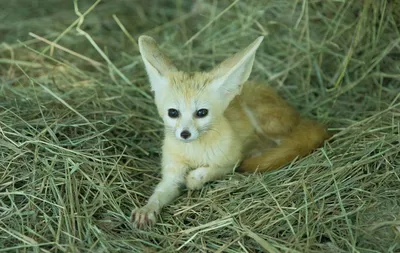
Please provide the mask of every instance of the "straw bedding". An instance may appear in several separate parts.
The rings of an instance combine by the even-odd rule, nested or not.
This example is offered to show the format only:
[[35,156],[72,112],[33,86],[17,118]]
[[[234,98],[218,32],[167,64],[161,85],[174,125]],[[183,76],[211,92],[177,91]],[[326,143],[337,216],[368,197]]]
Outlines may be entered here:
[[[399,21],[400,5],[395,1],[349,1],[319,0],[307,1],[251,0],[231,1],[135,0],[105,1],[20,0],[0,3],[0,82],[0,251],[13,252],[345,252],[398,252],[400,248],[400,171],[399,140],[400,44]],[[304,115],[328,124],[335,137],[314,153],[277,171],[261,175],[231,174],[195,192],[186,192],[163,211],[156,226],[143,231],[134,229],[129,221],[131,209],[144,205],[160,178],[159,169],[162,123],[156,112],[136,41],[141,33],[153,36],[181,69],[189,71],[208,69],[262,35],[266,36],[257,54],[251,78],[268,82]]]

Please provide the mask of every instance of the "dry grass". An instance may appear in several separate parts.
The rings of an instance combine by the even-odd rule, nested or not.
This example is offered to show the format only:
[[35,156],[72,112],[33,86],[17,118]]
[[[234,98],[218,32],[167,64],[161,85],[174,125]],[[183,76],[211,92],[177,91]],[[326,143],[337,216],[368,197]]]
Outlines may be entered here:
[[[93,1],[78,1],[75,11],[73,1],[16,0],[1,4],[0,31],[2,42],[0,49],[0,251],[17,252],[193,252],[400,252],[400,158],[399,154],[400,84],[400,4],[395,1],[353,0],[345,1],[323,0],[282,1],[278,0],[205,1],[128,0],[104,1],[92,8]],[[129,221],[130,210],[144,204],[159,179],[159,163],[162,126],[155,109],[135,40],[141,34],[153,35],[183,70],[207,69],[261,35],[267,35],[258,51],[252,79],[266,80],[304,114],[327,123],[336,134],[331,141],[311,155],[275,172],[262,175],[232,174],[220,181],[209,184],[199,192],[186,192],[163,212],[157,225],[150,230],[140,231],[133,229]]]

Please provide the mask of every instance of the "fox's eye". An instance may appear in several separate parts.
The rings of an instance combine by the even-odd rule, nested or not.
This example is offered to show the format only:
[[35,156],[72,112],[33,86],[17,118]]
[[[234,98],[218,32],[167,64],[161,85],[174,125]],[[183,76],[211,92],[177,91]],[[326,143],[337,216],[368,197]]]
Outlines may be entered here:
[[175,109],[168,109],[168,116],[171,118],[175,118],[179,117],[179,111]]
[[202,118],[208,115],[208,110],[206,109],[198,109],[200,110],[196,111],[196,117],[201,118]]

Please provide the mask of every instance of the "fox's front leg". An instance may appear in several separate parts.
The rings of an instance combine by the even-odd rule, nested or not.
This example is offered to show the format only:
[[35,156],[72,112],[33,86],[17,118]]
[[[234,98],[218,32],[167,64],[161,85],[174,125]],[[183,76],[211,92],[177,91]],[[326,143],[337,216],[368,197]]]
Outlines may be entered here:
[[144,207],[136,209],[132,212],[131,218],[135,227],[142,228],[156,224],[156,217],[160,212],[163,207],[173,201],[176,197],[180,195],[181,189],[185,182],[184,176],[187,170],[186,167],[179,164],[171,164],[163,168],[163,174],[162,179],[156,187],[153,193]]
[[231,172],[234,166],[231,167],[227,166],[225,167],[200,167],[189,172],[186,178],[186,185],[188,189],[193,190],[198,190],[202,188],[204,184],[211,181],[216,180]]

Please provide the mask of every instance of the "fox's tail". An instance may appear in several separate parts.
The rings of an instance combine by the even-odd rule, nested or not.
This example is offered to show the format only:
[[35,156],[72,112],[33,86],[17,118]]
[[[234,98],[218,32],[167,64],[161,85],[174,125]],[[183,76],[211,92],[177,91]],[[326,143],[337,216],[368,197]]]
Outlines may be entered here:
[[326,139],[331,138],[327,131],[326,127],[321,125],[314,121],[310,120],[306,120],[302,119],[299,123],[292,131],[290,134],[282,138],[281,142],[277,147],[270,149],[261,155],[245,159],[242,164],[235,170],[239,172],[265,172],[277,169],[291,162],[297,157],[303,157],[307,155],[317,148],[321,146]]

